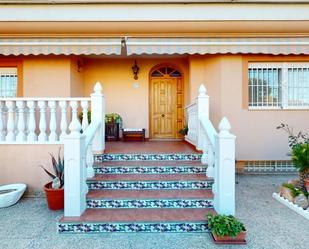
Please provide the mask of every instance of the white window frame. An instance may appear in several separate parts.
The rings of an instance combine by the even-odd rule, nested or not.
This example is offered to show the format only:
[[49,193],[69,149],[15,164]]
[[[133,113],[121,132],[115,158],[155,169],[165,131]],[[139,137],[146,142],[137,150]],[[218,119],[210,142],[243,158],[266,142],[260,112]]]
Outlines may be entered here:
[[[250,106],[249,103],[249,93],[248,96],[248,109],[251,110],[291,110],[295,109],[304,110],[308,110],[309,106],[293,106],[288,104],[289,98],[289,94],[288,73],[288,69],[295,68],[307,68],[309,71],[309,62],[261,62],[255,63],[257,62],[251,62],[253,63],[248,63],[248,71],[249,73],[249,69],[265,69],[274,68],[281,69],[282,71],[281,94],[282,97],[281,106]],[[248,76],[247,85],[248,86],[249,82],[249,78]],[[250,91],[249,90],[247,86],[247,91]]]
[[[16,89],[15,96],[11,96],[13,97],[17,97],[18,93],[18,68],[16,67],[0,67],[0,75],[11,76],[15,76],[17,81],[16,84]],[[8,97],[6,96],[2,96],[2,89],[0,89],[0,97]],[[2,87],[1,84],[0,87]]]

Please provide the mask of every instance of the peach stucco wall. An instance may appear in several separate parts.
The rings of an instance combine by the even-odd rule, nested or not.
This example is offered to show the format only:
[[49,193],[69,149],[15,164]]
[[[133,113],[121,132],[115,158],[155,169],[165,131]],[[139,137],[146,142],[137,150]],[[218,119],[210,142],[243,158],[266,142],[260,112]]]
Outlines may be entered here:
[[4,184],[17,183],[26,183],[28,187],[28,192],[27,194],[31,196],[36,195],[41,195],[42,193],[44,184],[52,180],[44,173],[44,171],[38,165],[44,165],[48,170],[52,169],[50,157],[49,153],[56,155],[58,154],[58,149],[63,146],[57,145],[0,145],[0,152],[1,158],[0,171],[1,169],[0,178],[0,185]]
[[[149,73],[153,67],[162,63],[176,64],[184,74],[184,81],[185,93],[187,87],[187,60],[179,58],[165,59],[156,58],[152,59],[143,58],[141,59],[137,59],[138,66],[141,68],[138,76],[138,80],[134,80],[131,67],[134,65],[134,59],[89,59],[85,60],[84,76],[85,88],[85,94],[88,95],[92,92],[94,82],[99,81],[103,84],[103,90],[106,100],[106,112],[109,113],[114,112],[118,113],[122,116],[124,127],[137,128],[147,128],[146,135],[148,137],[149,117]],[[185,94],[185,103],[189,103],[186,101],[187,95]]]

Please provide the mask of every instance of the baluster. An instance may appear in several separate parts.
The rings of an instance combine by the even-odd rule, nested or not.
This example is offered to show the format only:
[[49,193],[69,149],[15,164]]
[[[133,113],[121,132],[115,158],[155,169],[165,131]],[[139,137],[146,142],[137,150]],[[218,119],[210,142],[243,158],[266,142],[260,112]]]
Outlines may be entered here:
[[50,127],[49,125],[50,129],[49,141],[56,141],[58,140],[58,136],[56,132],[57,127],[56,118],[56,101],[48,101],[48,105],[50,109]]
[[36,126],[35,113],[35,109],[36,105],[35,101],[27,101],[27,106],[29,109],[29,117],[28,130],[29,132],[27,137],[27,141],[31,142],[36,141],[38,140],[37,136],[35,132]]
[[16,103],[18,115],[17,128],[18,132],[16,137],[16,141],[21,142],[26,140],[26,136],[25,129],[26,128],[25,121],[25,117],[24,113],[25,109],[25,102],[23,101],[17,101]]
[[82,122],[82,128],[83,132],[85,131],[88,126],[89,123],[88,118],[88,101],[81,101],[82,111],[83,115]]
[[65,101],[61,101],[60,100],[59,105],[61,108],[61,120],[60,127],[61,131],[60,138],[61,141],[64,139],[67,134],[67,129],[68,125],[67,120],[67,102]]
[[47,141],[47,137],[46,130],[47,126],[46,123],[46,101],[38,101],[38,105],[40,109],[40,120],[39,125],[40,133],[38,137],[38,140],[44,142],[42,141]]
[[77,114],[78,102],[76,101],[70,101],[70,105],[72,109],[72,118],[71,122],[69,126],[70,134],[73,135],[79,135],[81,130],[81,125],[78,118]]
[[8,109],[8,113],[7,128],[7,132],[6,141],[11,142],[11,141],[15,141],[15,125],[14,118],[15,102],[13,101],[6,101],[6,105]]
[[4,109],[3,111],[4,105],[4,104],[1,100],[0,102],[0,141],[4,141],[5,139],[4,132],[4,128],[3,115]]
[[94,167],[93,169],[94,159],[92,149],[92,143],[93,142],[89,143],[89,145],[87,149],[86,159],[87,173],[87,178],[93,178],[95,176]]

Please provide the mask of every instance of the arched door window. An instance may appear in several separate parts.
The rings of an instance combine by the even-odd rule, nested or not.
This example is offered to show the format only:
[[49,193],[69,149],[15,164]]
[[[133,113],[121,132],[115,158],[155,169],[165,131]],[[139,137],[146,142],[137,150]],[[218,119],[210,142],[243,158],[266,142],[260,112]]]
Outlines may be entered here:
[[165,66],[163,67],[161,67],[155,70],[151,73],[151,77],[168,77],[166,76],[173,77],[180,77],[182,76],[180,72],[176,69],[171,67]]

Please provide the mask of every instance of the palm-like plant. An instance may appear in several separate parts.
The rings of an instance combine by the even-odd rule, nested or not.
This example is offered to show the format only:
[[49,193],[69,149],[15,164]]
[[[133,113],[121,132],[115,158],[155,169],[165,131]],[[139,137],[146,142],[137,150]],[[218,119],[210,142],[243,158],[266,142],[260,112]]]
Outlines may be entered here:
[[299,187],[303,190],[305,190],[304,179],[309,177],[309,139],[308,134],[303,134],[305,133],[300,132],[296,135],[294,135],[293,130],[286,124],[281,123],[277,128],[278,129],[282,129],[288,133],[289,137],[289,145],[291,149],[292,153],[291,157],[294,167],[298,170],[299,174],[300,185]]
[[40,165],[40,166],[46,173],[48,175],[52,178],[52,188],[54,189],[58,189],[63,187],[64,183],[64,160],[60,155],[61,148],[60,147],[58,154],[58,156],[57,161],[53,154],[50,154],[53,168],[54,172],[52,173],[45,168],[44,166]]

